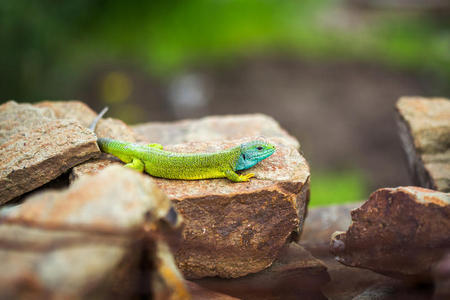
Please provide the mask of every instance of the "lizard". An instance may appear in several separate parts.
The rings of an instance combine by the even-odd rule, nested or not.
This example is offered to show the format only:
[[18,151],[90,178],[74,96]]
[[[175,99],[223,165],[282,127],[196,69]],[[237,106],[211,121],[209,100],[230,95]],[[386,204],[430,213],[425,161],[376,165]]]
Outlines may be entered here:
[[[245,182],[255,175],[254,173],[242,175],[235,172],[248,169],[270,156],[276,151],[276,147],[271,144],[257,140],[246,142],[234,147],[217,152],[207,153],[181,153],[165,151],[162,145],[154,143],[153,144],[143,145],[106,138],[97,138],[97,143],[101,151],[112,155],[124,162],[126,167],[157,177],[171,179],[193,180],[219,178],[226,178],[233,182]],[[97,116],[89,127],[95,133],[96,124],[103,116],[106,112],[108,108],[104,108]]]

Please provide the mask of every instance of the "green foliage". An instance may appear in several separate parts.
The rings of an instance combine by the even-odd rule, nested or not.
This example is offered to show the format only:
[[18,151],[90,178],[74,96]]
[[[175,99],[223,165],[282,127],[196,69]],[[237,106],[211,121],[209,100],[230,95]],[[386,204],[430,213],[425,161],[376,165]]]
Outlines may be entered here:
[[268,52],[287,53],[291,55],[324,60],[355,60],[382,63],[399,68],[431,71],[445,78],[450,78],[450,33],[446,22],[438,21],[431,14],[377,12],[377,17],[353,26],[345,24],[347,15],[339,15],[339,10],[343,5],[342,1],[320,0],[287,1],[265,0],[240,0],[218,1],[195,0],[187,1],[120,1],[88,0],[55,2],[51,1],[6,0],[0,3],[0,38],[2,42],[0,57],[2,68],[0,89],[7,98],[27,98],[38,99],[47,96],[65,97],[74,82],[91,66],[114,61],[131,61],[151,72],[160,76],[170,75],[196,63],[222,63],[239,56]]
[[311,197],[310,206],[317,206],[335,204],[339,204],[351,202],[361,201],[367,198],[366,185],[362,175],[359,171],[353,170],[346,170],[339,172],[333,172],[333,171],[313,173],[311,177]]

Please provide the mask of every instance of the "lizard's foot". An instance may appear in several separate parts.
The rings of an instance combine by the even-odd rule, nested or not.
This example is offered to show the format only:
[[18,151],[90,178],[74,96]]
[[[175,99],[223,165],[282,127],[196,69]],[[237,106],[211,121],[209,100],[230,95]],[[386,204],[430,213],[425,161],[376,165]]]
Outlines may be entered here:
[[161,144],[155,143],[150,144],[146,145],[149,147],[155,148],[161,150],[163,150],[163,146]]
[[144,164],[140,159],[134,158],[133,159],[131,163],[125,164],[125,167],[136,170],[140,172],[143,172],[144,170]]
[[253,173],[246,174],[244,175],[240,175],[231,170],[227,170],[224,172],[226,177],[230,180],[234,182],[243,182],[250,181],[248,180],[256,174]]
[[248,180],[256,175],[253,173],[247,173],[249,174],[241,175],[238,177],[242,180],[239,181],[250,181]]

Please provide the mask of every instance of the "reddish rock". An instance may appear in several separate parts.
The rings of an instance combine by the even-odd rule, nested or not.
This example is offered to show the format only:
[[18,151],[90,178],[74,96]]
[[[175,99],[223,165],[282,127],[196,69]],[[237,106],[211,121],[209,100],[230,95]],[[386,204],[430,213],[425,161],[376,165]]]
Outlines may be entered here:
[[[154,179],[157,184],[169,197],[185,220],[182,245],[176,255],[177,264],[187,278],[199,278],[207,276],[237,277],[256,272],[270,266],[286,242],[301,232],[309,196],[309,169],[307,163],[294,147],[282,145],[282,140],[268,139],[278,147],[276,153],[247,172],[256,173],[250,182],[236,184],[226,179],[205,180],[193,181]],[[165,147],[169,150],[179,152],[212,152],[237,145],[247,140],[239,140],[227,142],[194,143]]]
[[345,233],[337,232],[333,236],[331,244],[331,250],[339,262],[351,266],[367,268],[386,275],[402,278],[417,280],[429,280],[431,266],[438,261],[450,247],[450,194],[416,187],[380,188],[372,194],[367,202],[352,212],[352,224]]
[[35,189],[54,179],[74,166],[100,154],[96,141],[96,137],[87,129],[78,122],[73,120],[57,120],[50,109],[37,108],[27,104],[21,104],[11,101],[0,106],[0,205],[27,192]]
[[69,189],[61,191],[48,191],[33,195],[20,205],[3,207],[0,211],[0,269],[9,271],[0,273],[0,298],[25,298],[30,297],[34,299],[55,298],[73,299],[88,298],[100,299],[142,297],[152,295],[154,299],[185,299],[189,297],[180,273],[163,238],[177,233],[164,221],[171,208],[171,203],[167,198],[148,177],[131,170],[112,166],[94,176],[85,176],[71,185]]
[[[58,119],[71,119],[79,121],[84,127],[89,127],[92,122],[97,115],[97,113],[84,103],[79,101],[45,101],[35,104],[35,106],[50,109]],[[98,137],[111,138],[129,142],[136,142],[137,138],[142,139],[130,127],[120,120],[112,118],[102,118],[98,123],[95,131]]]
[[[283,131],[275,121],[268,117],[257,115],[255,116],[235,116],[236,120],[231,116],[223,117],[223,123],[220,117],[206,118],[201,121],[185,121],[164,126],[148,124],[139,133],[154,142],[163,144],[166,150],[187,153],[219,151],[247,141],[252,138],[224,141],[224,138],[257,134],[256,138],[263,134],[282,137],[267,138],[277,146],[277,152],[247,172],[255,173],[256,177],[247,183],[235,184],[226,179],[205,180],[193,181],[154,179],[159,186],[170,198],[185,220],[182,245],[176,255],[177,264],[187,278],[199,278],[207,276],[237,277],[256,272],[270,266],[285,242],[301,233],[307,204],[309,200],[309,168],[305,160],[297,151],[298,143]],[[76,178],[84,174],[93,174],[115,161],[107,159],[85,164],[74,169],[72,177]],[[184,144],[174,145],[166,145],[169,136],[178,141],[189,141]],[[251,122],[256,129],[249,130],[250,126],[237,126],[242,122]],[[185,126],[203,131],[196,135],[194,129],[186,130]],[[160,137],[154,140],[149,133],[155,133]],[[199,142],[199,140],[212,140],[209,142]],[[269,124],[259,124],[265,122]]]
[[450,100],[443,98],[402,97],[397,103],[396,107],[400,138],[401,138],[408,162],[409,168],[414,184],[431,189],[436,189],[445,192],[450,192]]
[[283,248],[279,256],[270,267],[260,272],[239,278],[230,279],[212,278],[206,278],[194,281],[200,286],[229,295],[243,299],[327,299],[321,294],[320,288],[328,282],[330,278],[327,272],[327,267],[319,260],[315,258],[307,251],[296,243],[290,243]]
[[[60,119],[71,119],[79,121],[86,128],[90,126],[90,125],[97,115],[97,113],[84,103],[79,101],[45,101],[35,104],[35,106],[48,109],[53,112],[56,117]],[[97,137],[110,138],[128,142],[144,141],[144,138],[134,132],[130,127],[120,120],[112,118],[102,118],[97,124],[95,132]],[[97,170],[102,169],[114,163],[117,159],[110,155],[103,153],[101,155],[77,166],[73,168],[70,177],[74,180],[79,174],[95,174]]]
[[[199,278],[207,276],[236,277],[259,271],[271,265],[283,245],[293,237],[299,235],[303,226],[306,208],[309,198],[309,169],[307,163],[294,147],[282,145],[284,139],[268,139],[277,146],[277,151],[270,157],[248,171],[256,174],[249,182],[237,184],[224,179],[190,181],[153,178],[157,185],[166,193],[185,220],[182,245],[175,256],[178,266],[188,278]],[[165,147],[166,150],[178,152],[213,152],[237,145],[249,139],[225,142],[193,143]],[[92,174],[107,165],[108,160],[94,164],[86,164],[74,170],[75,177],[88,173]]]

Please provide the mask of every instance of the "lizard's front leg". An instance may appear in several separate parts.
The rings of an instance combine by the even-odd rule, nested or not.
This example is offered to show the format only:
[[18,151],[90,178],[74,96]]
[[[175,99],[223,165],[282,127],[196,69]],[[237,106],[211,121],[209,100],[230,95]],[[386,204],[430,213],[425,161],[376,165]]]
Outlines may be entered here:
[[133,169],[139,171],[139,172],[143,172],[144,170],[144,162],[143,164],[142,160],[136,158],[132,158],[132,161],[129,163],[125,164],[125,167]]
[[231,170],[227,170],[224,172],[226,177],[230,180],[234,182],[244,182],[249,181],[249,179],[255,175],[254,173],[250,173],[245,175],[240,175],[235,172]]

